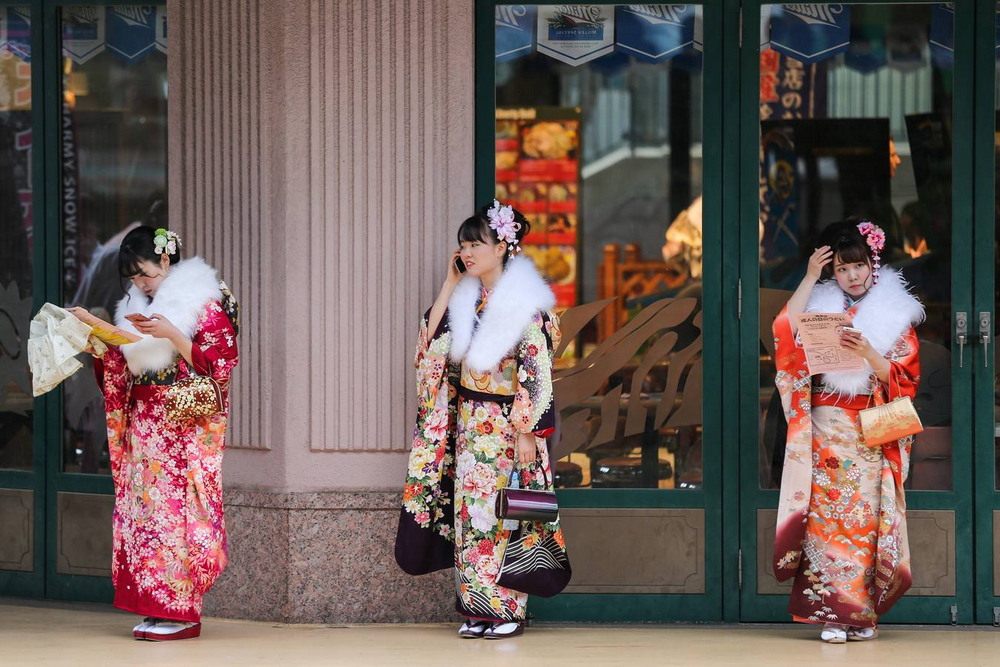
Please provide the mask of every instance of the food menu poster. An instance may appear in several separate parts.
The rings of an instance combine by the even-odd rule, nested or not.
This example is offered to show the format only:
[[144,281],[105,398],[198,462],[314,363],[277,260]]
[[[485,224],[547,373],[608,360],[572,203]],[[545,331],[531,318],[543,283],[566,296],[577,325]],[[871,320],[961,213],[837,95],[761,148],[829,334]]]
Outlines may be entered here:
[[580,222],[580,147],[581,109],[569,107],[496,108],[496,198],[503,203],[512,205],[526,216],[532,226],[522,242],[522,252],[533,260],[541,273],[549,280],[560,308],[577,305],[579,296],[578,245]]

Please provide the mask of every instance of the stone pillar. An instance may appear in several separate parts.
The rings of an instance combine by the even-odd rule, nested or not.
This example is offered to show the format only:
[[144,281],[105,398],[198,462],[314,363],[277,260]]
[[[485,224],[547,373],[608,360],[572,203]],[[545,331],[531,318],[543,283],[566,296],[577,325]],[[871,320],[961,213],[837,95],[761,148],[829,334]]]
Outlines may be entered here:
[[174,0],[169,3],[170,45],[169,168],[171,224],[184,233],[188,251],[205,256],[230,284],[242,305],[241,364],[234,379],[233,416],[224,469],[231,561],[206,602],[205,614],[295,622],[431,621],[452,618],[452,573],[414,579],[395,566],[392,547],[414,410],[412,356],[417,323],[438,289],[459,222],[473,211],[473,0],[395,2],[388,0]]

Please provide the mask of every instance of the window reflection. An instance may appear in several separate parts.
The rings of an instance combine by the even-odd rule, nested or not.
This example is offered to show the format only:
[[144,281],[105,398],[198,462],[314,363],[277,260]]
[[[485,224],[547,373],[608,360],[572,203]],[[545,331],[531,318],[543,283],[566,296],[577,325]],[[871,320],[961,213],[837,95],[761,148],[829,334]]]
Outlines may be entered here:
[[908,486],[913,489],[951,489],[951,130],[954,12],[948,5],[842,5],[828,16],[802,19],[801,12],[821,5],[770,5],[762,9],[760,187],[760,437],[759,480],[762,488],[778,488],[784,455],[785,421],[775,388],[771,323],[803,276],[807,260],[823,227],[850,216],[876,221],[888,234],[884,262],[900,270],[927,309],[927,321],[919,327],[922,381],[915,403],[926,430],[915,438]]
[[32,304],[32,155],[30,35],[30,12],[28,6],[0,7],[6,21],[6,44],[0,50],[0,469],[31,470],[33,465],[32,398],[26,347]]
[[[61,196],[63,259],[63,293],[67,303],[84,306],[100,317],[112,320],[115,306],[127,287],[117,272],[117,250],[124,235],[137,223],[167,227],[166,190],[167,121],[166,16],[164,6],[133,5],[125,6],[68,6],[62,11],[63,76]],[[87,359],[87,367],[63,383],[65,428],[63,470],[70,472],[110,474],[104,408]]]
[[556,371],[556,398],[562,421],[556,447],[555,485],[565,488],[697,488],[701,486],[701,277],[702,273],[701,168],[701,8],[690,5],[509,5],[496,9],[496,198],[516,205],[533,223],[523,248],[554,286],[565,332]]

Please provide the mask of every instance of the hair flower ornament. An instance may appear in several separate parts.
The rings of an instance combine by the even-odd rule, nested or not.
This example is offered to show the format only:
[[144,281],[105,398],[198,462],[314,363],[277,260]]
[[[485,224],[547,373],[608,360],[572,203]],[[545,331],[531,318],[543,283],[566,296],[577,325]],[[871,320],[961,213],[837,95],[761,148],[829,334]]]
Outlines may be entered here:
[[884,230],[880,227],[869,221],[863,221],[857,225],[858,230],[865,239],[870,251],[872,259],[872,265],[873,285],[878,283],[881,256],[880,255],[885,246],[886,238]]
[[176,253],[181,244],[181,239],[176,233],[163,228],[158,228],[154,234],[154,252],[158,255],[167,254],[172,255]]
[[489,220],[489,226],[496,232],[499,240],[508,242],[508,252],[514,255],[517,251],[516,247],[518,243],[517,234],[521,227],[520,223],[516,222],[512,206],[510,205],[501,205],[499,201],[495,199],[493,205],[486,213]]

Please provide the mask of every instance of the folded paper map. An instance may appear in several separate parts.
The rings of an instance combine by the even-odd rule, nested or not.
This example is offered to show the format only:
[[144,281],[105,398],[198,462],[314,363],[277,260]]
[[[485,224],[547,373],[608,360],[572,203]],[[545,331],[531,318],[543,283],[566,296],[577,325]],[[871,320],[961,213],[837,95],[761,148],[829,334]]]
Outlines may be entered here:
[[72,313],[80,320],[92,327],[91,334],[107,344],[118,346],[139,341],[141,336],[128,332],[110,323],[87,312],[79,311]]
[[865,369],[864,360],[853,352],[841,346],[840,338],[843,328],[853,326],[850,316],[844,313],[801,313],[793,316],[797,326],[798,337],[804,350],[810,375],[814,375],[834,371],[856,371]]

